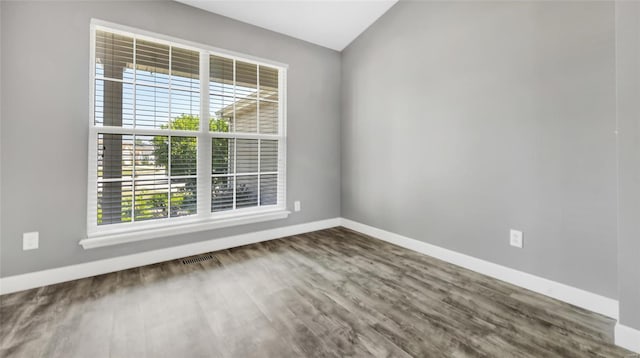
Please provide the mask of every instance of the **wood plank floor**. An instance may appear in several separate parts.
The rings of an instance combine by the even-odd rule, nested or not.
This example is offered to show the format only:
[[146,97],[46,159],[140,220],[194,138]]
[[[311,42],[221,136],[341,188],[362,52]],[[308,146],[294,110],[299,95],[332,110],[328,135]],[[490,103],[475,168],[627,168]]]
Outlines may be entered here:
[[176,260],[2,296],[0,306],[0,357],[9,357],[372,357],[632,357],[632,353],[612,345],[613,320],[607,318],[343,228],[336,228],[212,253],[212,259],[190,264]]

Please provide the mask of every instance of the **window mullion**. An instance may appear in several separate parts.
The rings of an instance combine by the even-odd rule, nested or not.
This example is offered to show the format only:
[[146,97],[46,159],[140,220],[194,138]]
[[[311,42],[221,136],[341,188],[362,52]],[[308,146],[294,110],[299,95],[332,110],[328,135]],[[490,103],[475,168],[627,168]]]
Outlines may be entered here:
[[172,174],[171,169],[172,165],[171,160],[172,162],[172,136],[167,136],[167,141],[168,145],[167,152],[167,218],[171,217],[171,194]]
[[[260,67],[258,64],[256,67],[256,113],[257,123],[256,132],[260,134],[261,133],[260,128]],[[262,140],[258,139],[258,148],[257,152],[258,166],[257,185],[256,189],[257,193],[257,201],[256,206],[259,207],[261,206],[261,193],[260,189],[261,183],[261,177],[260,173],[261,169],[261,150]]]
[[[171,176],[172,147],[172,135],[167,135],[168,148],[167,149],[167,193],[167,218],[171,218],[171,192],[172,180]],[[168,124],[167,128],[170,129],[172,128],[172,71],[172,46],[169,46],[168,65]]]
[[211,184],[211,158],[212,154],[211,139],[209,135],[209,53],[202,51],[200,54],[200,69],[199,73],[200,83],[200,130],[197,143],[197,172],[198,176],[197,183],[197,208],[198,216],[209,216],[211,212],[211,203],[212,199]]
[[[237,148],[238,142],[237,138],[234,139],[233,156],[233,195],[232,199],[233,205],[233,210],[235,210],[237,206],[236,199],[237,175]],[[236,115],[236,69],[237,63],[236,59],[233,59],[233,121],[233,130],[234,134],[237,130]]]
[[137,156],[135,143],[137,139],[137,133],[134,131],[137,127],[137,67],[137,37],[133,36],[133,85],[132,87],[133,89],[132,95],[133,99],[133,130],[131,131],[133,140],[133,152],[132,167],[131,188],[132,194],[131,201],[131,222],[135,222],[136,212],[136,158]]

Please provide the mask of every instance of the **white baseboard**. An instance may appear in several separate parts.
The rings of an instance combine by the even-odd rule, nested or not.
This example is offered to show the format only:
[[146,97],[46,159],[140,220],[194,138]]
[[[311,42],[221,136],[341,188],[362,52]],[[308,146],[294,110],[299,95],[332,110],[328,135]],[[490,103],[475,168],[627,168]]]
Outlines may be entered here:
[[220,250],[283,237],[339,226],[341,222],[340,218],[324,220],[272,229],[199,242],[135,254],[62,267],[18,275],[0,278],[0,295],[53,284],[112,272],[180,258],[212,251]]
[[640,354],[640,331],[630,327],[617,323],[615,327],[615,343],[616,345],[635,352]]
[[422,253],[470,270],[504,281],[509,283],[574,305],[618,320],[619,305],[617,300],[606,297],[550,280],[463,254],[410,238],[374,227],[343,218],[342,226],[414,251]]
[[[333,227],[340,225],[362,233],[442,260],[462,267],[530,290],[618,320],[618,301],[573,287],[473,257],[350,220],[342,218],[324,220],[199,242],[135,254],[13,276],[0,278],[0,295],[53,284],[151,264],[212,251],[220,250]],[[617,323],[615,330],[615,344],[625,348],[640,353],[640,331]]]

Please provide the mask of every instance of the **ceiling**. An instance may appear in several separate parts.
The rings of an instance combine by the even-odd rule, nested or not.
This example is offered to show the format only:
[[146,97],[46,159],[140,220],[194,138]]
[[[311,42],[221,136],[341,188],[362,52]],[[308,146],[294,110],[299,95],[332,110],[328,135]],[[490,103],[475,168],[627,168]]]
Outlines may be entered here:
[[398,1],[396,0],[301,0],[297,1],[251,0],[175,0],[182,3],[280,33],[335,50],[341,51],[391,7]]

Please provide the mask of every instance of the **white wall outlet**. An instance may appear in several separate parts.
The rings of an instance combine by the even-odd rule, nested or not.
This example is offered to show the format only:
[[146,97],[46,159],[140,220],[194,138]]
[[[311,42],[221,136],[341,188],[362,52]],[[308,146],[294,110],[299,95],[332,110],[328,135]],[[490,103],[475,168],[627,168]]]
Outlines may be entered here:
[[513,230],[514,229],[510,230],[510,245],[515,247],[522,248],[523,248],[523,231]]
[[301,209],[301,205],[300,201],[294,201],[294,210],[295,212],[299,212]]
[[23,250],[29,250],[38,249],[39,245],[39,233],[37,232],[30,232],[26,233],[23,233]]

